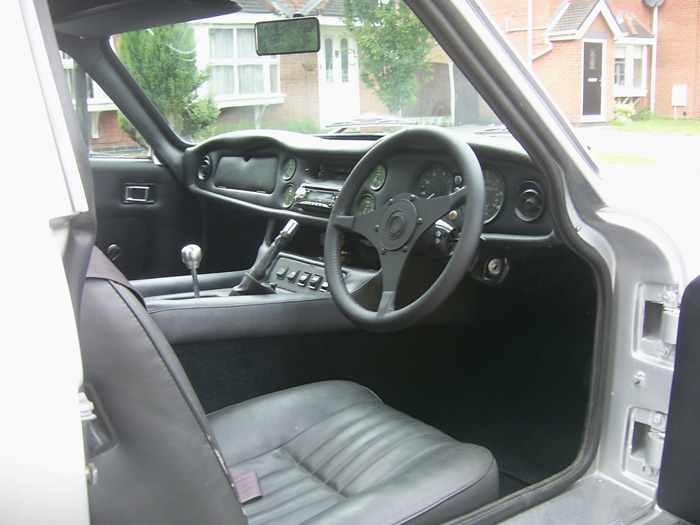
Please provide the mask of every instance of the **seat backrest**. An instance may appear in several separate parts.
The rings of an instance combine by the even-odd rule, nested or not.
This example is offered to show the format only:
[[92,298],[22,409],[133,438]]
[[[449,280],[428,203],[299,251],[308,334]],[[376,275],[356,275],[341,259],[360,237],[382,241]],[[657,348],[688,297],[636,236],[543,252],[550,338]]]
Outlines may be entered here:
[[[117,445],[90,459],[98,471],[97,483],[89,489],[90,512],[92,523],[247,523],[201,406],[173,350],[138,298],[126,287],[110,279],[89,277],[89,272],[83,290],[79,328],[85,379],[95,392],[116,434]],[[100,251],[92,257],[104,257]]]

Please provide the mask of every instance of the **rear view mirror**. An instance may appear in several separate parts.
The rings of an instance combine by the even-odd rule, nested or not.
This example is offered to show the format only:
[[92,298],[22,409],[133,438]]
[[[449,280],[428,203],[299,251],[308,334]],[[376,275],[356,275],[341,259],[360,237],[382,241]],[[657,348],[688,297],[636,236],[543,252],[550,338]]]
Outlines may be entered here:
[[276,55],[298,53],[308,53],[317,52],[320,48],[320,35],[318,19],[314,17],[299,17],[294,18],[260,22],[255,24],[256,51],[258,55]]

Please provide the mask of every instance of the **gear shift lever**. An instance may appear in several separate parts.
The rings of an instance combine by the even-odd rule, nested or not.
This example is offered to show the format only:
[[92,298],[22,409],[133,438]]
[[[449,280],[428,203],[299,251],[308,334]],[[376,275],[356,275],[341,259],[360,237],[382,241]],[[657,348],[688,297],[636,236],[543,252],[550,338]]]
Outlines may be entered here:
[[193,287],[194,297],[198,298],[200,294],[197,272],[202,258],[202,250],[197,244],[190,244],[183,247],[181,251],[181,257],[183,262],[191,272],[193,281]]
[[260,248],[257,260],[246,274],[240,284],[233,288],[229,295],[269,294],[276,292],[267,285],[261,282],[275,259],[297,231],[300,224],[291,218],[270,245],[264,244]]

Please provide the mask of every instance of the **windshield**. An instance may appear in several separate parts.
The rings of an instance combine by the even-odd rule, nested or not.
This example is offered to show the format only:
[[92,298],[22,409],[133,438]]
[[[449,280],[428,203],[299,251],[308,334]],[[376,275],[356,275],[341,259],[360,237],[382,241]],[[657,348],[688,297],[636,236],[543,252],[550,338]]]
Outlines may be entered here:
[[[320,50],[314,53],[261,56],[256,54],[255,23],[292,16],[292,12],[280,14],[272,13],[265,3],[252,0],[241,3],[243,10],[234,14],[113,36],[113,45],[119,57],[179,135],[189,141],[197,142],[214,135],[234,130],[263,128],[327,134],[385,133],[416,124],[431,124],[475,131],[497,126],[501,123],[406,5],[397,1],[373,2],[354,0],[324,2],[311,13],[318,16],[320,24]],[[120,124],[136,142],[141,139],[122,118]]]

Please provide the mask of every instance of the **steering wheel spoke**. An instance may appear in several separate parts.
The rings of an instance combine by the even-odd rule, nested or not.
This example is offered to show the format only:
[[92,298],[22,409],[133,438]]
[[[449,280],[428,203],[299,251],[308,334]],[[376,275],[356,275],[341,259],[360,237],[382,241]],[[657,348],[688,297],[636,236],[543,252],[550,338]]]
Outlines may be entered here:
[[[353,169],[343,186],[333,208],[326,232],[324,255],[330,291],[339,309],[350,319],[363,328],[379,331],[395,330],[408,326],[436,309],[451,292],[463,276],[476,253],[483,223],[484,193],[483,177],[478,160],[463,138],[444,129],[432,126],[414,126],[397,132],[378,141]],[[398,193],[371,213],[352,215],[353,206],[373,169],[388,158],[408,149],[425,147],[425,143],[435,145],[451,157],[464,175],[465,186],[449,195],[424,199],[410,193]],[[418,239],[440,218],[463,206],[465,210],[460,214],[461,234],[442,273],[421,296],[409,304],[396,309],[396,301],[400,281],[409,256]],[[361,306],[350,293],[344,281],[341,264],[342,232],[352,232],[363,236],[377,248],[381,265],[382,289],[377,310],[373,311]]]
[[417,199],[413,202],[418,211],[421,222],[421,233],[451,211],[456,209],[463,205],[466,201],[467,195],[467,189],[463,187],[446,196],[434,197],[427,199]]
[[378,229],[377,224],[380,214],[376,211],[367,214],[345,215],[339,214],[332,216],[329,222],[329,226],[345,232],[353,232],[361,235],[371,242],[379,250],[378,238],[377,233]]

